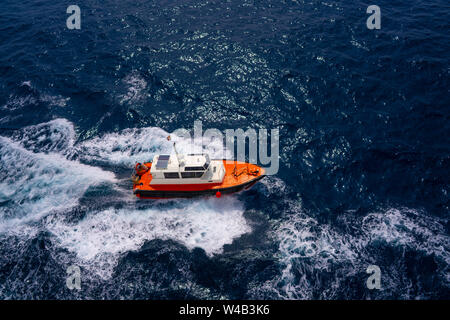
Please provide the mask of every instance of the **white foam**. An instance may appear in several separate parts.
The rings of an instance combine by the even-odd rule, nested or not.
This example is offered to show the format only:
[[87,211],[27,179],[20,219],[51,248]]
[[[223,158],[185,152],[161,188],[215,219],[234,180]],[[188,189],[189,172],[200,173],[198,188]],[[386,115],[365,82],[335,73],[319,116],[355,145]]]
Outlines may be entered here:
[[[356,235],[351,235],[335,229],[331,225],[318,223],[314,218],[310,217],[302,210],[300,202],[288,201],[288,209],[282,222],[274,226],[273,236],[279,241],[280,261],[284,268],[280,277],[273,281],[272,288],[279,297],[290,299],[311,299],[316,283],[304,274],[306,270],[296,270],[301,259],[309,259],[306,265],[311,266],[310,274],[314,270],[330,271],[332,266],[344,266],[349,265],[354,267],[334,271],[343,274],[336,276],[327,290],[323,290],[323,297],[331,298],[334,293],[339,291],[340,281],[345,277],[364,271],[362,267],[358,269],[358,264],[369,261],[373,261],[373,257],[367,256],[366,248],[376,241],[380,241],[396,246],[400,246],[437,256],[448,265],[450,261],[448,250],[450,246],[450,239],[446,234],[443,225],[435,218],[427,216],[423,213],[410,209],[389,209],[383,212],[369,214],[362,219],[350,222],[362,224],[357,229],[363,229],[363,233]],[[449,282],[449,274],[443,275]]]
[[7,209],[3,207],[0,209],[2,214],[0,227],[0,231],[12,228],[23,222],[34,221],[51,212],[69,209],[77,205],[79,199],[91,185],[115,181],[114,174],[109,172],[74,161],[70,161],[57,153],[34,153],[24,148],[17,143],[8,138],[0,137],[0,162],[2,166],[0,188],[0,201],[11,201]]
[[122,165],[131,167],[137,162],[151,161],[155,154],[171,152],[171,145],[166,139],[169,134],[160,128],[143,128],[141,129],[126,129],[120,132],[106,134],[100,137],[96,137],[85,141],[77,146],[77,152],[81,158],[86,161],[96,161],[108,164]]
[[57,152],[61,154],[65,154],[71,152],[76,139],[76,133],[73,124],[65,119],[59,118],[54,120],[44,123],[26,127],[14,133],[13,137],[11,138],[19,143],[28,150],[39,152]]
[[141,210],[133,209],[110,209],[99,212],[92,212],[84,219],[74,224],[66,224],[61,221],[53,221],[47,228],[56,236],[58,244],[76,254],[80,264],[91,270],[103,278],[109,278],[120,257],[126,252],[139,249],[146,241],[156,239],[172,239],[181,243],[189,249],[200,247],[209,255],[216,254],[222,252],[224,244],[229,244],[237,237],[252,230],[243,218],[243,208],[241,203],[232,196],[225,199],[214,199],[180,200],[175,202],[175,205],[159,206]]
[[[77,152],[81,159],[88,161],[96,161],[101,163],[119,165],[131,167],[137,162],[151,161],[156,154],[174,154],[173,143],[175,141],[177,145],[177,151],[181,154],[187,154],[195,152],[201,148],[201,141],[176,136],[165,131],[159,128],[152,127],[150,128],[140,128],[126,129],[116,133],[109,133],[83,142],[76,146]],[[213,158],[223,158],[224,154],[228,155],[223,146],[223,142],[216,139],[204,146],[205,151]],[[169,135],[171,136],[171,141],[166,141]]]
[[[284,266],[281,276],[275,280],[273,288],[280,288],[280,290],[275,290],[280,297],[286,299],[312,299],[312,289],[316,284],[311,282],[304,270],[295,270],[298,261],[304,259],[308,259],[312,265],[312,269],[327,271],[331,265],[337,261],[343,262],[348,261],[355,261],[358,254],[359,241],[349,236],[340,234],[327,225],[320,225],[317,220],[307,215],[302,209],[300,201],[294,201],[288,200],[288,209],[282,222],[274,226],[274,237],[279,241],[280,261]],[[298,274],[303,276],[299,279]],[[336,277],[336,281],[340,280]]]
[[450,237],[447,236],[443,224],[436,218],[428,216],[423,213],[416,210],[406,208],[400,209],[391,208],[382,213],[373,213],[364,217],[362,228],[365,230],[369,237],[368,241],[372,241],[381,240],[394,245],[405,246],[430,254],[434,254],[443,259],[447,264],[450,264],[450,256],[448,252],[450,245]]
[[267,177],[263,179],[260,183],[264,185],[266,188],[268,194],[271,195],[281,195],[286,194],[287,190],[287,186],[283,180],[275,176],[267,176]]
[[[174,154],[173,142],[177,142],[177,149],[180,154],[198,152],[202,149],[201,145],[202,141],[185,138],[156,127],[125,129],[119,132],[109,133],[83,141],[75,145],[76,137],[75,128],[71,122],[61,117],[48,122],[23,128],[13,135],[12,139],[30,151],[41,152],[55,152],[70,158],[76,156],[85,163],[96,162],[107,165],[119,165],[131,168],[136,162],[151,161],[156,154]],[[210,141],[204,140],[203,150],[213,158],[222,158],[231,154],[224,149],[223,141],[216,140]],[[170,134],[171,140],[166,140]]]
[[119,97],[121,104],[128,103],[136,103],[140,101],[145,98],[145,91],[147,87],[147,83],[141,75],[137,72],[133,72],[123,79],[123,83],[127,88],[127,92]]

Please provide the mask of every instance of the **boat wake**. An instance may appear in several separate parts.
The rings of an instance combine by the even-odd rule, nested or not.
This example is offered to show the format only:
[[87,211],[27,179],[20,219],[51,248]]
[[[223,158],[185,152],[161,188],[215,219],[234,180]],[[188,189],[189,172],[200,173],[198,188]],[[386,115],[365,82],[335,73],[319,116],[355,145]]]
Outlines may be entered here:
[[[60,263],[81,265],[94,275],[105,279],[111,276],[118,262],[127,252],[138,250],[144,243],[156,239],[175,240],[189,249],[200,247],[210,256],[222,252],[223,246],[251,230],[243,216],[244,206],[237,198],[184,200],[160,201],[137,201],[128,189],[123,188],[129,185],[117,177],[117,171],[125,175],[136,161],[153,157],[155,153],[170,152],[171,145],[164,142],[169,133],[157,128],[129,129],[76,143],[76,131],[71,123],[64,119],[57,119],[49,122],[24,128],[7,137],[0,137],[1,182],[0,187],[0,237],[4,238],[13,235],[22,239],[29,239],[42,231],[50,233],[52,244],[69,252]],[[180,149],[189,148],[188,142],[179,139]],[[115,166],[115,173],[108,170]],[[82,215],[73,214],[82,210]],[[102,203],[97,199],[107,199]],[[108,192],[115,195],[108,197]]]

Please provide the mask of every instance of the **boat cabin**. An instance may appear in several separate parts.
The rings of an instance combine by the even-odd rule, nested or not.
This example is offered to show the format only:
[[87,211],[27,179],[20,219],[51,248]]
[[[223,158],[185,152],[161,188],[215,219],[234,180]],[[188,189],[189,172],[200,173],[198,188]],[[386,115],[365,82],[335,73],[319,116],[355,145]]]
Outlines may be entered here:
[[175,155],[156,155],[153,160],[150,172],[152,176],[151,185],[162,184],[192,184],[215,183],[220,183],[223,181],[225,174],[225,168],[222,160],[211,160],[208,154],[194,154],[184,155],[179,154]]

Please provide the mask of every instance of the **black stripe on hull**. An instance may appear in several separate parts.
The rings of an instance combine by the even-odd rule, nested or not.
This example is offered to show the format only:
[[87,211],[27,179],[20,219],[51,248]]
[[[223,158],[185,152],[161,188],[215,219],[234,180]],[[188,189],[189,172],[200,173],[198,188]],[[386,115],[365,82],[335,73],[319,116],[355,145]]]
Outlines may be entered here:
[[218,191],[222,194],[228,194],[238,192],[251,187],[258,181],[266,176],[262,175],[252,180],[240,185],[225,188],[213,189],[209,189],[198,191],[175,191],[137,190],[134,191],[134,194],[140,197],[145,198],[189,198],[203,196],[215,196]]

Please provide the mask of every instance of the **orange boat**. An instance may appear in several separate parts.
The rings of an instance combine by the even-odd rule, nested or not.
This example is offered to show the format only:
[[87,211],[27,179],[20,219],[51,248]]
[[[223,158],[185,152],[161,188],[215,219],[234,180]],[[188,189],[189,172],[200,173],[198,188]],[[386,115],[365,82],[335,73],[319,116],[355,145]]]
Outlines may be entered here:
[[264,169],[256,165],[243,162],[228,160],[211,160],[207,154],[199,154],[179,155],[175,150],[176,155],[156,155],[151,162],[136,164],[136,173],[132,176],[133,184],[133,191],[136,196],[142,198],[163,198],[209,196],[214,195],[219,198],[222,194],[227,194],[242,191],[240,190],[248,189],[264,177]]

